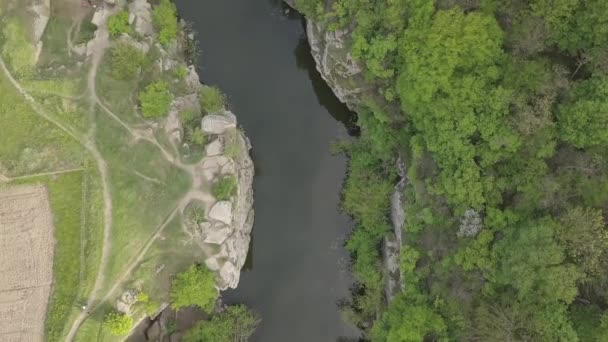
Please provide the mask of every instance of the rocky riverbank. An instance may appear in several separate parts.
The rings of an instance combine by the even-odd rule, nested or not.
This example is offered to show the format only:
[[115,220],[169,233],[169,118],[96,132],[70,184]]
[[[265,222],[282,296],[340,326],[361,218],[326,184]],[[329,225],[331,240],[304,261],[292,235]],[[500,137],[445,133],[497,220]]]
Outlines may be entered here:
[[[364,69],[353,57],[351,53],[352,41],[350,28],[332,30],[328,29],[328,23],[322,20],[306,18],[306,32],[312,55],[317,65],[317,69],[338,99],[355,112],[362,110],[366,99],[371,99],[382,104],[392,116],[398,116],[398,108],[394,108],[382,98],[378,96],[377,85],[365,79]],[[386,281],[385,292],[387,300],[391,301],[395,294],[399,292],[403,285],[399,269],[400,251],[402,243],[402,231],[405,220],[405,210],[403,200],[403,191],[407,182],[406,167],[399,157],[396,167],[399,178],[391,197],[391,205],[390,220],[393,230],[384,238],[382,256],[386,274]],[[297,10],[296,1],[292,0],[284,0],[288,5]]]

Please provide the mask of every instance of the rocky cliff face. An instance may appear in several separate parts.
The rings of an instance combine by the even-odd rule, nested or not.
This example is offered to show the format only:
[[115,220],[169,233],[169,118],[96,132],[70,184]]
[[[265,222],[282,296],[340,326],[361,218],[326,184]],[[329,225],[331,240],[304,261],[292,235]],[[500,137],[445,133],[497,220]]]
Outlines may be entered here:
[[331,88],[338,99],[347,105],[350,109],[355,111],[361,103],[364,93],[372,90],[372,86],[364,80],[362,72],[363,70],[352,57],[350,50],[351,43],[349,31],[345,29],[333,31],[328,31],[324,24],[307,19],[307,35],[312,55],[316,62],[318,71]]
[[[312,55],[316,62],[317,69],[339,100],[347,105],[351,110],[356,111],[362,106],[364,97],[368,96],[377,98],[374,84],[365,80],[363,73],[363,67],[354,60],[350,51],[352,46],[351,33],[348,28],[334,31],[328,30],[326,25],[311,19],[306,19],[306,31]],[[397,167],[401,177],[391,197],[391,220],[394,230],[384,239],[383,254],[384,263],[387,273],[387,283],[385,289],[387,299],[391,301],[397,293],[401,291],[403,284],[399,268],[400,260],[400,251],[402,243],[402,231],[405,219],[405,213],[402,201],[402,193],[407,181],[405,166],[400,158]],[[295,8],[295,0],[284,0],[291,6]]]

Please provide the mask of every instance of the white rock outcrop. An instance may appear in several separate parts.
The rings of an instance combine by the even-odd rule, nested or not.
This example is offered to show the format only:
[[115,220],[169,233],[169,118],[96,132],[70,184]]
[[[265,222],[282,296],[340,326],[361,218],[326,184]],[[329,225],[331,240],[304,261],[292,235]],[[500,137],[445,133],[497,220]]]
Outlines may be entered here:
[[312,55],[315,60],[317,69],[322,77],[328,84],[338,99],[345,104],[352,110],[361,102],[363,93],[369,91],[370,83],[364,79],[362,67],[354,60],[350,52],[350,44],[351,34],[348,29],[331,30],[327,30],[323,24],[307,20],[307,35]]
[[233,215],[232,212],[232,203],[228,201],[219,201],[213,205],[209,213],[209,218],[213,220],[222,222],[229,226],[232,222]]
[[223,153],[223,144],[221,140],[222,139],[217,139],[206,145],[205,150],[206,156],[210,157],[219,155]]
[[232,228],[229,226],[220,222],[215,222],[206,229],[204,229],[203,241],[206,243],[219,245],[223,244],[226,240],[233,232]]
[[154,34],[154,28],[152,22],[151,9],[151,5],[145,0],[134,0],[129,6],[129,23],[133,25],[135,32],[143,36],[150,36]]
[[229,129],[236,128],[236,118],[231,112],[227,112],[223,114],[210,114],[203,117],[201,124],[201,128],[204,133],[217,135],[225,133]]
[[384,237],[383,256],[385,267],[387,271],[387,277],[385,289],[385,293],[388,301],[391,302],[398,293],[402,291],[404,284],[400,269],[400,255],[401,247],[403,243],[402,238],[402,233],[405,222],[405,211],[403,203],[403,192],[408,180],[405,165],[400,157],[397,162],[398,173],[402,179],[395,185],[393,193],[391,197],[391,208],[390,215],[393,231]]

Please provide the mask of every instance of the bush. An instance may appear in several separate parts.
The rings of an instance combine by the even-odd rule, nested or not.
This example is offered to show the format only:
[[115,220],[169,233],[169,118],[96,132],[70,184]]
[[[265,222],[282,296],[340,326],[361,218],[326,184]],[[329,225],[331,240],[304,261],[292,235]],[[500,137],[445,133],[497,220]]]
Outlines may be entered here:
[[206,137],[202,131],[200,127],[196,127],[192,134],[191,141],[192,139],[192,143],[193,143],[200,146],[205,145],[206,141]]
[[224,94],[216,87],[204,86],[200,92],[200,104],[202,109],[207,113],[214,113],[222,111],[225,107],[225,103],[226,99]]
[[213,273],[203,265],[193,265],[185,271],[177,275],[172,283],[171,296],[171,307],[174,309],[195,305],[199,307],[206,312],[210,312],[214,306],[219,294],[215,286],[215,277]]
[[240,131],[237,129],[232,129],[227,131],[225,135],[225,139],[224,154],[225,155],[233,159],[235,159],[239,157],[242,151],[242,146],[240,143]]
[[134,322],[132,317],[123,313],[117,312],[112,312],[107,314],[104,320],[104,326],[110,330],[111,334],[117,336],[121,336],[125,335],[129,333],[133,326]]
[[139,50],[133,46],[125,42],[119,42],[113,46],[110,52],[111,64],[111,75],[114,79],[125,80],[132,78],[137,74],[145,59],[144,54]]
[[158,39],[161,44],[165,46],[169,44],[171,40],[177,36],[178,31],[177,12],[174,4],[169,0],[161,0],[159,5],[154,9],[153,16],[153,21],[159,31],[159,37]]
[[193,328],[185,334],[183,340],[186,342],[209,341],[220,342],[246,341],[253,333],[261,320],[244,305],[229,306],[225,311],[215,316],[209,321],[201,321]]
[[145,118],[157,118],[166,115],[170,108],[172,97],[171,93],[169,92],[167,84],[163,81],[158,81],[147,86],[144,91],[140,92],[139,99],[141,105],[142,113]]
[[111,16],[108,20],[108,30],[111,36],[114,37],[121,35],[123,33],[127,33],[127,34],[131,32],[131,28],[129,25],[129,16],[128,12],[123,10]]
[[179,80],[184,80],[188,73],[188,69],[184,66],[183,65],[178,67],[177,68],[175,71],[176,75]]
[[213,186],[213,194],[215,198],[221,201],[230,199],[234,194],[236,190],[237,186],[235,177],[231,175],[224,177],[217,182]]

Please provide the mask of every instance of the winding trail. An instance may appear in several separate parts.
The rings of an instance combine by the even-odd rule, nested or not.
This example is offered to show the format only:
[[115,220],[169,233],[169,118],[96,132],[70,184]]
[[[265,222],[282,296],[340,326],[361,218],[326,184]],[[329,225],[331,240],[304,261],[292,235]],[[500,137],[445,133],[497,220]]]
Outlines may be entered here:
[[75,172],[81,171],[85,170],[82,168],[74,168],[72,169],[62,170],[32,174],[22,175],[23,176],[9,177],[0,175],[0,182],[10,182],[15,180],[31,178],[49,176]]

